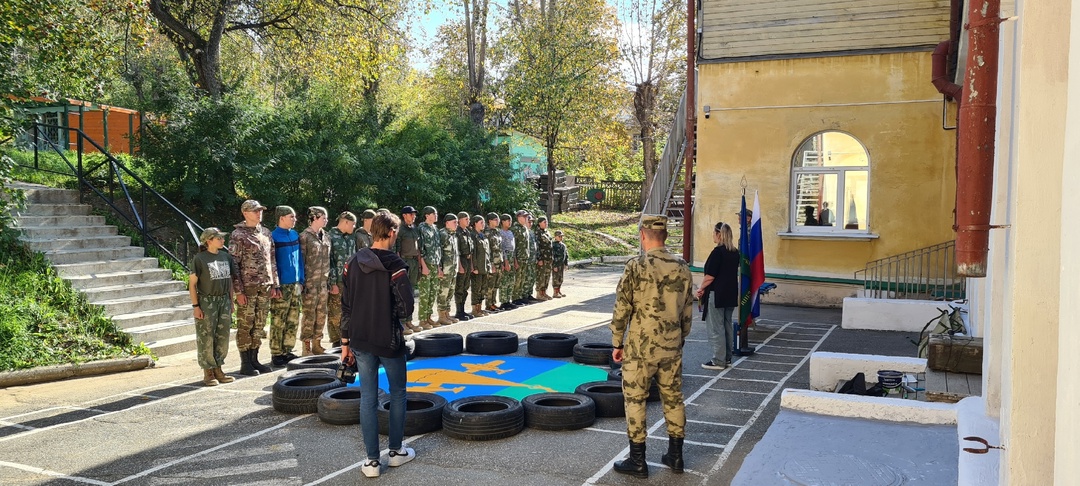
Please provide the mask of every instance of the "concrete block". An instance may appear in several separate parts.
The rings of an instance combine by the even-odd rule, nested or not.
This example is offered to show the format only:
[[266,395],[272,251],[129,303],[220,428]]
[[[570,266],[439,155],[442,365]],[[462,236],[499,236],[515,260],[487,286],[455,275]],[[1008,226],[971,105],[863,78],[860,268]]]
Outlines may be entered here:
[[868,383],[876,383],[878,370],[894,370],[906,373],[921,373],[925,371],[927,360],[922,358],[843,353],[825,352],[813,352],[810,358],[810,387],[814,390],[833,391],[839,379],[848,380],[860,372],[864,373]]
[[781,408],[822,415],[846,417],[897,422],[908,422],[938,425],[952,425],[957,423],[957,413],[955,404],[946,404],[887,397],[872,397],[831,393],[811,390],[785,389],[781,397]]
[[843,300],[842,328],[847,329],[860,329],[913,332],[919,332],[933,318],[940,315],[939,309],[948,309],[948,302],[898,299],[877,299],[848,297]]

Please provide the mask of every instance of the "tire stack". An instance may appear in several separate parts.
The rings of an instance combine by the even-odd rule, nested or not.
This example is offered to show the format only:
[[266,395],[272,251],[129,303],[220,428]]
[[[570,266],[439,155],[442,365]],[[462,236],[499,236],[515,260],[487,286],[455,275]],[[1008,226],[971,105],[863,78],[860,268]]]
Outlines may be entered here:
[[273,408],[282,413],[305,414],[317,412],[319,397],[325,392],[346,386],[333,375],[305,374],[295,376],[281,379],[274,384],[272,390],[272,400]]

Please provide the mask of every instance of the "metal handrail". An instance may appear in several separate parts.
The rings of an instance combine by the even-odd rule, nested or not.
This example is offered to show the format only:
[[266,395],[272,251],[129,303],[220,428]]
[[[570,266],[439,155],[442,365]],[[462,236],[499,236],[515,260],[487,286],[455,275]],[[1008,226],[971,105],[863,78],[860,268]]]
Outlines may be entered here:
[[[128,168],[114,156],[80,129],[76,128],[33,122],[32,126],[33,134],[34,166],[18,165],[46,172],[75,177],[81,187],[85,187],[95,194],[120,217],[139,231],[144,249],[150,244],[188,271],[186,244],[184,257],[177,255],[152,235],[152,232],[167,226],[149,227],[147,207],[147,197],[154,197],[190,228],[195,228],[201,232],[203,228],[190,217]],[[65,150],[42,133],[42,128],[66,130],[76,134],[76,164],[69,160]],[[72,172],[65,173],[40,167],[39,152],[41,146],[40,141],[44,141],[51,150],[59,155]],[[83,163],[84,149],[84,141],[91,145],[105,157],[105,161],[86,170]],[[107,183],[109,195],[94,185],[91,175],[105,165],[109,166]],[[114,180],[122,193],[127,207],[130,211],[130,216],[115,204],[113,189]],[[140,202],[137,206],[125,177],[131,179],[139,193]],[[84,196],[80,190],[80,202]]]
[[855,272],[855,278],[863,280],[864,296],[874,298],[937,300],[957,300],[966,298],[966,278],[957,275],[955,252],[955,241],[950,241],[869,262],[864,269]]
[[684,92],[679,105],[663,152],[661,156],[651,184],[649,194],[641,214],[665,214],[670,200],[674,182],[681,167],[685,148],[686,130],[686,93]]

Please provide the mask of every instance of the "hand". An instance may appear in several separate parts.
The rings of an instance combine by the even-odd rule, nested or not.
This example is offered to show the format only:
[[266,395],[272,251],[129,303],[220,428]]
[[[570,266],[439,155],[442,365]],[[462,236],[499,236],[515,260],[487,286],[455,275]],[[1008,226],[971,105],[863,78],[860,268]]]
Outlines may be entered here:
[[612,354],[612,360],[617,363],[618,363],[622,362],[623,358],[623,350],[621,349],[613,349]]
[[337,295],[340,293],[340,289],[338,285],[337,284],[333,284],[328,292],[332,295]]
[[459,274],[465,274],[465,272],[464,268],[459,266],[458,273]]
[[342,362],[347,365],[351,365],[355,359],[351,350],[347,344],[342,344],[341,348],[342,352]]
[[204,313],[201,307],[195,307],[194,310],[194,318],[197,319],[203,319],[204,317]]
[[426,275],[425,276],[430,274],[430,270],[429,269],[426,265],[422,265],[421,267],[421,271],[422,275]]
[[270,298],[273,299],[281,299],[282,297],[282,291],[279,289],[272,289],[270,293]]
[[704,293],[703,289],[697,289],[699,290],[695,291],[695,296],[699,299],[701,299],[704,294]]
[[504,263],[503,267],[504,271],[509,271],[511,267],[509,263]]
[[246,294],[242,293],[238,293],[236,296],[236,300],[237,304],[243,306],[247,305],[247,299]]
[[444,278],[444,272],[443,272],[440,267],[439,271],[438,269],[438,275],[437,273],[438,278]]
[[479,274],[478,270],[474,270],[476,269],[472,270],[472,274]]

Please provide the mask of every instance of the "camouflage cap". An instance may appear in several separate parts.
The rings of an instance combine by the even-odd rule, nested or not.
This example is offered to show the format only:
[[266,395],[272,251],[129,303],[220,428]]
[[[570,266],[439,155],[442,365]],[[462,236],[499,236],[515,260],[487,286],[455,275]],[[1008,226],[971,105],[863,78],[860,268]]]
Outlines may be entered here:
[[526,210],[517,210],[515,214],[516,217],[521,217],[530,215],[530,213]]
[[249,199],[243,202],[241,206],[241,212],[248,212],[268,209],[256,200]]
[[285,205],[280,205],[275,208],[275,217],[280,218],[289,215],[295,215],[296,211],[292,207]]
[[362,219],[371,219],[375,218],[376,214],[375,210],[367,209],[362,214]]
[[643,229],[660,230],[666,229],[668,220],[667,216],[659,215],[647,214],[642,216],[640,227]]
[[486,218],[488,221],[500,219],[498,214],[494,212],[490,212],[486,214]]
[[457,214],[458,219],[466,219],[470,217],[469,213],[465,212],[466,211],[462,211],[458,213]]
[[199,238],[200,244],[204,244],[211,239],[219,237],[225,239],[226,234],[214,226],[203,230]]
[[444,217],[444,222],[456,222],[457,218],[455,214],[453,213],[446,213]]
[[425,206],[422,211],[423,215],[426,216],[430,214],[437,214],[437,210],[435,207],[431,206]]
[[484,217],[478,214],[477,215],[473,215],[470,220],[470,224],[474,226],[479,222],[480,222],[484,221]]
[[557,230],[554,232],[554,236],[558,237],[559,236],[563,236],[563,234],[564,234],[562,230]]
[[511,220],[511,216],[509,214],[505,213],[504,213],[500,215],[500,220],[504,221],[508,221]]

